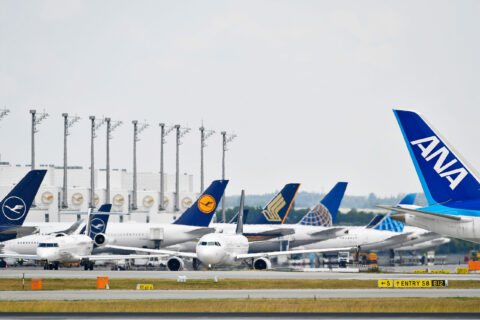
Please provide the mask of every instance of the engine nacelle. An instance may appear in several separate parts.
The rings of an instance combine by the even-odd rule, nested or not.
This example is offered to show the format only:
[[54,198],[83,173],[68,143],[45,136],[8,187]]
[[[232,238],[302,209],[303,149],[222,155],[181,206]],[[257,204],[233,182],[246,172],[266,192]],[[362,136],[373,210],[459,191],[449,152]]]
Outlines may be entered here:
[[171,257],[167,262],[167,266],[170,271],[181,271],[184,267],[184,262],[181,258],[175,257]]
[[95,245],[99,247],[105,246],[107,244],[108,240],[105,234],[101,233],[99,233],[95,235],[94,240]]
[[256,270],[266,270],[271,269],[271,262],[269,259],[265,258],[257,258],[259,259],[255,259],[253,263],[253,268]]

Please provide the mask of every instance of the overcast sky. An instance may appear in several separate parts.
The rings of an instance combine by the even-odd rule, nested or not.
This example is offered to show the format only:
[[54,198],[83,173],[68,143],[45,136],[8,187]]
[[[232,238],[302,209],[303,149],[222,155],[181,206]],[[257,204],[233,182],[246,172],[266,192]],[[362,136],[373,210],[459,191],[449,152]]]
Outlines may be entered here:
[[[79,115],[83,119],[70,130],[69,165],[89,166],[89,115],[107,116],[125,123],[114,132],[112,143],[112,168],[132,169],[132,119],[146,120],[151,126],[142,133],[138,148],[138,167],[141,172],[159,171],[159,122],[184,125],[192,128],[181,144],[181,171],[195,174],[195,188],[199,188],[199,125],[218,131],[208,142],[205,155],[206,182],[221,177],[221,130],[238,134],[227,152],[227,177],[231,179],[227,193],[237,193],[244,187],[247,193],[271,192],[290,182],[300,182],[305,191],[326,191],[338,180],[350,181],[347,193],[353,195],[369,194],[388,195],[422,190],[392,111],[393,107],[420,111],[476,168],[480,168],[480,80],[479,59],[480,1],[175,1],[10,1],[0,0],[0,104],[12,111],[0,124],[0,151],[2,161],[30,164],[30,109],[46,110],[51,116],[38,127],[37,163],[63,164],[62,112]],[[105,167],[105,131],[102,127],[96,140],[96,167]],[[174,135],[168,137],[166,148],[166,171],[173,173],[175,166]]]

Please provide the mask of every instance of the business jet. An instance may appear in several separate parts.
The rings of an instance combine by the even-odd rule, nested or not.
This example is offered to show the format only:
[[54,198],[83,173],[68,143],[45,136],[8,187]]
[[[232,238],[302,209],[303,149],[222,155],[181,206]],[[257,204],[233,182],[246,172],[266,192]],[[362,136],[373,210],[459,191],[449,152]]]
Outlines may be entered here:
[[33,226],[23,226],[23,223],[47,171],[45,170],[30,170],[24,177],[4,198],[0,203],[0,241],[4,241],[32,233],[38,230]]
[[197,244],[195,253],[189,252],[183,252],[160,249],[156,250],[152,249],[112,246],[113,248],[127,250],[132,250],[157,254],[166,254],[171,256],[167,262],[167,267],[172,271],[181,270],[184,265],[183,258],[190,258],[197,259],[202,263],[212,268],[221,266],[226,267],[232,267],[245,262],[255,269],[271,269],[270,257],[285,255],[308,253],[317,253],[335,251],[348,251],[352,249],[351,247],[346,248],[328,249],[300,250],[269,252],[249,253],[249,242],[247,237],[243,235],[243,224],[244,191],[242,190],[240,202],[240,208],[235,234],[225,233],[212,233],[202,236]]
[[399,212],[392,215],[392,218],[420,228],[426,229],[436,233],[473,242],[480,243],[480,195],[480,181],[476,172],[424,118],[420,115],[412,111],[394,110],[394,112],[427,200],[428,206],[419,208],[406,206],[399,206],[395,207],[382,205],[378,207]]

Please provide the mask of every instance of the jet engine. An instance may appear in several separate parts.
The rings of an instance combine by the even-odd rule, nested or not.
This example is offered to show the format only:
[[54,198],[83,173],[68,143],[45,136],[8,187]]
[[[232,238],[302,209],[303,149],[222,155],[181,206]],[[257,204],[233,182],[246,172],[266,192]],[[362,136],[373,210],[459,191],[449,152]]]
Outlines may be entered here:
[[265,258],[257,258],[259,259],[255,259],[253,263],[253,268],[256,270],[266,270],[271,269],[271,262],[269,259]]
[[184,262],[181,258],[175,257],[171,257],[167,262],[167,266],[170,271],[181,271],[184,267]]
[[95,245],[97,245],[99,247],[105,246],[106,245],[108,240],[105,234],[101,233],[99,233],[95,235],[94,240]]

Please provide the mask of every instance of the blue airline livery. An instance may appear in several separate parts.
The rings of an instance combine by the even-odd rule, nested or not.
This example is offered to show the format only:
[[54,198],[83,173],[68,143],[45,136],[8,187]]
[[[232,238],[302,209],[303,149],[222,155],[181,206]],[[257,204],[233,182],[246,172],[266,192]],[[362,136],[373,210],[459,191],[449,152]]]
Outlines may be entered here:
[[[405,223],[391,219],[391,214],[394,212],[389,212],[375,227],[374,225],[373,229],[386,231],[399,232],[403,232],[405,225]],[[415,201],[416,195],[416,193],[410,193],[412,194],[407,194],[399,203],[399,205],[413,205]]]
[[32,228],[28,227],[21,227],[27,215],[35,197],[47,171],[48,170],[30,170],[25,176],[8,194],[0,203],[0,241],[3,241],[15,238],[17,235],[17,230],[21,230],[23,228]]
[[[92,213],[90,219],[90,235],[89,233],[90,238],[94,239],[95,235],[99,233],[106,233],[106,230],[112,206],[112,204],[103,204],[98,210],[98,212]],[[86,226],[84,226],[79,233],[81,234],[85,234]]]
[[300,220],[299,224],[305,225],[320,226],[330,227],[335,221],[338,211],[341,202],[344,196],[348,183],[346,182],[338,182],[331,190],[328,194],[325,195],[318,205],[317,205]]
[[192,206],[185,211],[173,224],[208,227],[212,219],[216,209],[228,183],[228,180],[214,180],[211,184],[203,193]]
[[475,171],[423,117],[413,111],[393,110],[401,130],[407,147],[428,202],[428,206],[421,208],[408,208],[408,206],[391,207],[387,206],[378,206],[400,212],[392,215],[394,219],[441,234],[474,242],[480,243],[480,230],[474,225],[480,223],[480,184],[478,175]]

